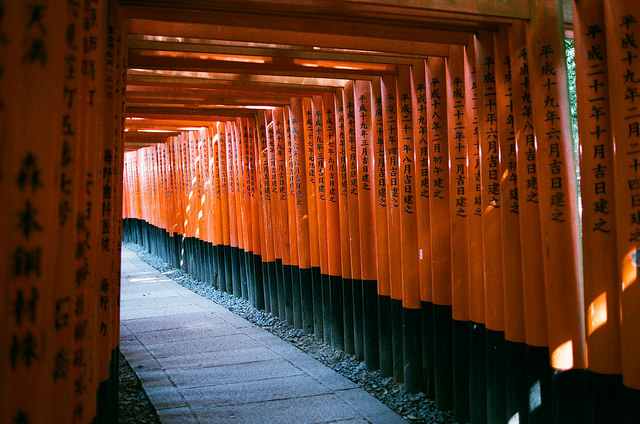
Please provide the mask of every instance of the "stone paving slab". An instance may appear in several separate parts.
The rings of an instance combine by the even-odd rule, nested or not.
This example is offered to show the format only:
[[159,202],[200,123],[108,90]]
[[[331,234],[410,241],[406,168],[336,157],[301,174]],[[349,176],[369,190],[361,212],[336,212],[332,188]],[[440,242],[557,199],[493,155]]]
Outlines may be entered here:
[[368,423],[385,424],[406,423],[403,419],[358,386],[298,349],[222,307],[182,287],[137,258],[135,253],[125,248],[122,253],[121,351],[138,375],[163,424],[253,423],[341,423],[345,424]]
[[198,339],[236,334],[240,334],[242,332],[235,327],[224,322],[219,322],[214,327],[204,324],[196,324],[189,327],[176,328],[172,329],[152,331],[138,333],[138,339],[144,344],[153,344],[175,342]]
[[177,368],[166,371],[176,385],[188,388],[210,386],[220,384],[226,384],[238,382],[244,382],[284,377],[302,374],[304,372],[288,361],[279,358],[269,361],[248,362],[215,367],[197,368]]
[[252,339],[243,333],[215,336],[207,336],[197,339],[157,343],[146,345],[150,350],[154,352],[154,356],[159,357],[166,357],[178,354],[183,354],[202,353],[220,351],[228,351],[240,347],[245,346],[252,343]]
[[242,382],[186,389],[183,393],[185,398],[195,408],[204,408],[210,405],[219,406],[245,404],[275,400],[317,395],[330,393],[330,389],[306,374],[301,374],[292,376],[253,381]]
[[278,355],[266,347],[262,346],[253,346],[249,347],[240,347],[231,351],[213,351],[201,353],[155,358],[165,368],[183,368],[187,367],[198,368],[202,368],[231,365],[259,361],[266,361],[280,358]]
[[204,410],[197,410],[198,416],[203,418],[205,422],[213,423],[224,422],[229,422],[246,424],[265,423],[297,424],[304,423],[320,423],[333,422],[348,419],[357,418],[359,414],[332,394],[325,394],[314,396],[293,398],[245,404],[239,409],[236,405],[208,408]]
[[211,312],[201,311],[190,312],[151,318],[124,320],[121,314],[121,322],[132,332],[136,333],[150,331],[154,331],[185,328],[198,324],[210,325],[213,321],[224,322],[221,318],[214,316]]

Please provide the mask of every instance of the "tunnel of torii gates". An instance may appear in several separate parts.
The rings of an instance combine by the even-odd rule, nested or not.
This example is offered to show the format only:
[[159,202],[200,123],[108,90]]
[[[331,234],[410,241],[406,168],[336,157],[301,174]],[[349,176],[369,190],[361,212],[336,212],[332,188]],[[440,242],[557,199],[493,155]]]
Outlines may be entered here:
[[[345,0],[240,0],[232,2],[195,0],[9,0],[0,2],[0,190],[9,201],[0,208],[2,295],[0,299],[0,422],[10,424],[117,422],[120,241],[133,241],[222,290],[242,298],[366,362],[366,367],[396,378],[410,392],[423,391],[439,408],[452,410],[456,421],[478,423],[637,423],[640,419],[640,289],[637,272],[640,219],[640,2],[634,0],[448,0]],[[573,153],[564,37],[575,38],[579,153]]]

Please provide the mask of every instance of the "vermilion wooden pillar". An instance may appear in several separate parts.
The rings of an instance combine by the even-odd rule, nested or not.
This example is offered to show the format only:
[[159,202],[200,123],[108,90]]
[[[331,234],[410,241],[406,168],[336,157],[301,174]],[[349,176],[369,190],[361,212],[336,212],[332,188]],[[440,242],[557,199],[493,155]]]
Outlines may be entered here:
[[[345,87],[345,95],[344,106],[346,111],[345,126],[346,147],[347,151],[346,159],[348,184],[349,220],[349,231],[351,270],[351,287],[354,333],[354,348],[356,357],[364,360],[364,343],[362,281],[361,253],[359,219],[359,194],[357,164],[357,142],[356,135],[359,130],[356,125],[356,116],[359,112],[356,108],[355,89],[353,81],[349,81]],[[348,284],[345,290],[349,291]]]
[[[640,299],[640,284],[638,284],[638,249],[640,242],[640,222],[638,218],[640,207],[638,192],[639,186],[638,147],[640,140],[640,117],[636,109],[636,97],[640,71],[640,64],[637,41],[640,36],[640,5],[636,2],[617,2],[608,0],[604,2],[607,64],[611,102],[611,121],[612,135],[615,141],[614,148],[617,241],[617,264],[619,272],[617,284],[619,288],[621,327],[621,361],[624,390],[624,422],[629,423],[637,419],[637,406],[640,401],[640,365],[637,360],[640,350],[640,315],[639,311]],[[596,159],[602,160],[601,151],[598,152]]]
[[261,237],[263,249],[262,261],[264,283],[265,307],[265,311],[275,314],[277,310],[275,303],[277,299],[277,290],[275,270],[275,257],[274,250],[271,202],[272,195],[270,180],[269,162],[268,133],[267,129],[268,125],[265,111],[258,114],[258,147],[260,200],[262,220],[262,232]]
[[321,293],[321,277],[318,232],[318,224],[316,184],[315,149],[313,116],[314,108],[311,98],[304,98],[303,103],[304,126],[305,136],[305,157],[307,174],[305,179],[307,184],[309,219],[310,252],[312,272],[312,284],[314,335],[320,339],[323,335],[323,327]]
[[336,97],[334,93],[324,93],[323,98],[323,115],[324,157],[325,161],[324,168],[326,207],[327,276],[329,280],[327,286],[328,297],[324,296],[325,305],[330,306],[331,328],[331,344],[338,349],[344,349],[344,336],[342,288],[343,284],[341,275],[342,271],[340,235],[340,220],[337,155],[338,151],[337,141],[336,108]]
[[212,223],[214,235],[214,242],[215,264],[217,271],[217,288],[223,292],[226,288],[226,275],[224,267],[224,245],[222,209],[222,185],[221,181],[222,177],[220,167],[220,155],[219,151],[220,133],[218,129],[220,122],[213,124],[210,128],[211,141],[210,148],[210,161],[213,195],[213,212]]
[[538,148],[537,165],[544,265],[546,277],[546,294],[550,361],[554,372],[553,383],[554,421],[561,422],[586,420],[586,406],[584,402],[584,371],[586,367],[585,336],[581,259],[579,249],[579,221],[575,169],[570,124],[566,66],[564,50],[564,36],[560,1],[552,0],[538,0],[532,4],[532,17],[529,40],[528,56],[534,129]]
[[423,392],[433,399],[433,304],[432,267],[431,250],[429,192],[429,156],[428,133],[427,88],[426,75],[426,61],[420,60],[413,64],[411,73],[413,88],[415,92],[415,103],[413,109],[413,128],[416,186],[416,210],[418,241],[418,257],[420,281],[422,366],[423,372]]
[[391,315],[390,298],[389,250],[387,219],[387,193],[385,155],[385,134],[384,130],[382,82],[381,77],[373,80],[373,95],[375,114],[373,125],[373,153],[374,169],[372,179],[375,189],[374,199],[375,203],[375,220],[377,267],[376,271],[378,294],[378,317],[379,339],[380,371],[384,377],[393,376],[393,360],[391,330],[391,321],[387,318]]
[[373,370],[379,368],[378,324],[377,303],[376,241],[374,208],[373,159],[373,118],[374,110],[371,81],[357,81],[354,84],[357,163],[359,227],[361,254],[361,264],[363,316],[363,334],[365,363],[367,368]]
[[278,211],[275,217],[277,224],[276,228],[279,233],[279,247],[282,258],[282,265],[279,270],[281,276],[282,286],[281,296],[279,296],[279,306],[281,318],[293,325],[292,285],[291,276],[291,251],[289,247],[290,234],[289,233],[289,219],[286,186],[286,152],[285,137],[284,112],[283,108],[275,108],[273,111],[273,126],[275,157],[275,172],[277,187],[277,195],[275,200],[278,205]]
[[393,357],[393,373],[396,380],[403,381],[403,368],[402,315],[402,279],[401,256],[401,238],[398,229],[400,225],[400,201],[398,135],[396,81],[394,77],[386,76],[382,79],[383,128],[385,136],[384,140],[387,195],[387,223],[389,242],[389,265],[391,308],[390,314]]
[[621,374],[620,315],[620,288],[618,282],[620,264],[617,260],[617,245],[615,188],[615,173],[614,150],[611,118],[607,48],[605,36],[604,2],[600,0],[574,3],[574,22],[577,100],[581,152],[582,250],[584,269],[584,290],[588,375],[588,401],[591,423],[607,421],[622,422],[623,403]]
[[416,209],[415,155],[414,151],[413,128],[413,110],[416,102],[414,89],[412,85],[411,66],[398,66],[397,92],[399,167],[398,174],[400,193],[401,264],[402,274],[403,339],[404,377],[406,391],[413,392],[422,390],[421,320],[420,311],[420,289],[419,260]]
[[331,319],[330,286],[328,267],[327,221],[326,214],[326,180],[325,157],[325,129],[323,117],[323,99],[321,95],[312,97],[313,127],[314,136],[313,143],[315,163],[314,167],[316,176],[315,181],[316,202],[317,214],[317,228],[321,277],[319,286],[315,289],[319,291],[313,295],[317,297],[322,309],[322,320],[323,338],[325,342],[331,343]]
[[469,342],[468,331],[470,281],[469,276],[469,217],[470,211],[468,186],[469,172],[469,164],[468,153],[471,136],[471,93],[466,73],[468,69],[464,46],[451,46],[446,64],[447,113],[448,125],[450,174],[449,172],[450,206],[452,293],[452,322],[453,404],[454,420],[462,422],[468,421],[469,412]]
[[546,311],[545,279],[540,224],[540,209],[537,158],[538,153],[533,124],[533,114],[531,100],[532,87],[530,78],[526,30],[526,23],[516,23],[511,28],[509,35],[512,85],[514,128],[516,137],[520,227],[524,306],[524,330],[525,328],[527,387],[533,387],[538,399],[537,405],[526,413],[529,422],[542,423],[550,421],[550,387],[547,320]]
[[507,418],[525,415],[529,402],[529,395],[526,384],[526,368],[523,363],[523,359],[526,355],[525,342],[524,311],[523,280],[521,255],[520,222],[517,170],[517,148],[514,127],[514,107],[511,60],[509,48],[509,33],[504,25],[493,35],[495,56],[497,117],[498,121],[499,148],[501,160],[499,170],[501,176],[500,189],[502,212],[503,244],[504,329],[505,347],[505,407]]
[[286,172],[286,194],[289,218],[288,220],[289,236],[290,264],[289,273],[291,281],[292,317],[292,322],[295,328],[302,328],[302,308],[300,296],[300,279],[299,268],[298,241],[296,221],[295,200],[296,196],[293,157],[293,147],[290,108],[288,106],[284,108],[285,140],[285,152],[286,158],[285,162]]
[[501,202],[501,178],[500,141],[498,131],[498,116],[500,112],[497,103],[496,58],[492,34],[482,31],[478,36],[476,45],[477,55],[476,71],[478,88],[479,136],[480,137],[483,223],[483,246],[485,266],[485,305],[487,384],[487,416],[489,422],[506,420],[506,409],[504,339],[504,295],[503,272],[503,206]]
[[432,266],[433,304],[434,382],[435,401],[438,408],[451,410],[453,406],[452,363],[452,284],[451,251],[449,157],[449,135],[447,113],[447,77],[444,58],[433,57],[428,59],[426,76],[430,89],[427,93],[427,106],[429,121],[430,205],[430,219]]
[[295,200],[295,218],[297,229],[300,282],[302,315],[302,328],[307,333],[313,333],[312,273],[311,268],[310,243],[309,216],[307,180],[307,173],[305,157],[306,141],[307,134],[304,129],[303,98],[292,98],[290,112],[291,122],[293,166],[294,168],[293,177]]
[[220,183],[221,187],[221,214],[223,242],[223,263],[225,270],[225,280],[222,286],[227,293],[232,293],[233,278],[231,258],[231,225],[229,201],[229,177],[227,165],[227,148],[226,126],[224,122],[219,122],[217,126],[218,144],[217,142],[218,151]]
[[344,352],[351,354],[355,354],[354,337],[354,328],[352,280],[349,226],[350,221],[349,214],[349,186],[348,169],[347,132],[349,127],[346,123],[347,117],[347,110],[345,106],[345,89],[336,90],[337,139],[338,197],[340,220],[340,241],[341,263],[343,320],[344,340]]

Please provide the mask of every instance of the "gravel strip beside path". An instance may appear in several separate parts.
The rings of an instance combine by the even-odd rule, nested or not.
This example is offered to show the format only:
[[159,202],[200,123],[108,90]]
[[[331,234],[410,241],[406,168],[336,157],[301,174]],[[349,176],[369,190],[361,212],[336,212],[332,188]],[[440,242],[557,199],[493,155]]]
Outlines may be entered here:
[[154,407],[149,400],[138,378],[123,355],[119,354],[119,420],[119,424],[160,424],[160,420]]

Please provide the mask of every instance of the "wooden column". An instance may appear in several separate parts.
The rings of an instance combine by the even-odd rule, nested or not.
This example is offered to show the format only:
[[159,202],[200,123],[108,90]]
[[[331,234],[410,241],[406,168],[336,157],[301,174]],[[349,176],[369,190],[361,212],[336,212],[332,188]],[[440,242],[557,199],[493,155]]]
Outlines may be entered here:
[[604,1],[574,2],[574,22],[577,102],[581,151],[582,241],[582,251],[584,266],[584,290],[588,375],[588,403],[592,422],[605,421],[623,422],[620,337],[620,314],[614,312],[620,309],[619,264],[617,260],[617,245],[615,187],[614,147],[612,135],[607,47],[605,33]]
[[297,229],[300,282],[301,287],[302,329],[309,334],[313,332],[313,310],[312,287],[312,278],[310,248],[309,209],[308,202],[307,173],[305,155],[307,134],[304,129],[303,99],[297,97],[291,99],[291,107],[290,112],[291,122],[292,144],[294,173],[295,213],[295,220]]
[[385,155],[387,198],[387,224],[389,239],[389,264],[390,282],[391,312],[390,316],[393,354],[393,371],[395,379],[402,381],[404,376],[402,340],[402,279],[401,256],[401,235],[398,229],[400,225],[400,208],[399,163],[397,117],[397,91],[395,78],[386,75],[382,80],[383,120]]
[[318,225],[316,183],[315,153],[315,149],[313,117],[314,107],[311,99],[305,98],[303,102],[304,125],[305,137],[305,157],[307,174],[305,179],[307,184],[309,219],[310,252],[312,271],[312,285],[314,328],[314,335],[320,339],[323,334],[323,329],[321,293],[321,275],[319,250]]
[[291,283],[292,315],[292,322],[295,328],[302,328],[302,306],[300,296],[300,283],[297,228],[295,204],[296,200],[294,168],[294,160],[290,108],[286,105],[284,109],[284,114],[286,149],[286,195],[288,207],[289,247],[291,254],[290,267],[289,271]]
[[436,406],[441,409],[453,409],[452,358],[452,274],[451,251],[449,157],[449,135],[447,113],[447,77],[444,58],[434,57],[427,60],[427,78],[430,89],[427,93],[429,139],[430,185],[430,221],[432,261],[434,352],[434,387]]
[[374,200],[375,205],[376,259],[376,267],[378,298],[378,319],[379,339],[380,373],[385,377],[393,376],[393,360],[391,330],[391,321],[387,318],[391,315],[390,298],[389,249],[387,218],[387,193],[384,139],[385,141],[382,83],[381,77],[373,80],[373,94],[375,113],[374,126],[372,130],[374,135],[373,156],[374,168],[372,180],[375,188]]
[[[609,78],[609,91],[611,98],[611,121],[612,135],[616,145],[614,149],[617,249],[618,282],[620,301],[621,333],[621,362],[624,390],[624,423],[630,423],[637,418],[637,406],[640,399],[640,367],[637,360],[640,349],[640,342],[637,335],[640,334],[640,290],[638,282],[638,247],[640,243],[640,203],[638,194],[640,187],[639,173],[640,119],[636,107],[637,86],[640,82],[640,64],[637,41],[640,34],[640,5],[634,2],[616,2],[608,0],[604,2],[607,64]],[[598,150],[596,159],[602,160],[602,151]]]
[[343,282],[342,289],[343,322],[344,338],[344,351],[352,356],[355,352],[354,337],[352,277],[350,247],[349,225],[350,221],[349,214],[349,189],[347,139],[348,123],[346,126],[347,112],[345,105],[345,89],[338,89],[336,93],[336,107],[338,135],[337,140],[337,156],[339,196],[340,232],[341,274]]
[[277,291],[275,269],[275,259],[273,238],[274,238],[272,222],[271,200],[272,196],[270,181],[269,162],[269,152],[267,140],[267,129],[268,125],[265,112],[258,113],[258,143],[259,175],[260,201],[262,220],[262,232],[261,236],[263,253],[262,254],[265,303],[265,311],[275,314],[277,310],[275,303],[277,296]]
[[579,222],[575,168],[570,124],[563,27],[560,3],[555,0],[538,0],[532,4],[532,16],[528,59],[530,72],[533,121],[538,149],[537,162],[544,267],[546,276],[546,290],[550,359],[554,374],[553,384],[554,420],[561,422],[579,419],[584,416],[586,409],[584,402],[584,370],[586,366],[584,316],[582,282],[582,266],[579,251]]
[[343,291],[340,234],[340,217],[338,183],[337,149],[336,106],[336,97],[334,93],[324,93],[323,98],[323,112],[322,116],[324,124],[323,130],[324,142],[324,167],[326,206],[327,244],[327,276],[329,280],[327,286],[328,299],[324,296],[326,306],[330,306],[331,316],[331,344],[338,349],[344,349],[343,303],[342,292]]
[[355,106],[355,89],[353,81],[349,81],[345,87],[345,106],[346,110],[345,129],[347,154],[346,159],[348,174],[349,229],[351,272],[351,289],[354,332],[354,350],[357,358],[364,359],[364,338],[362,282],[361,250],[359,220],[359,193],[357,167],[357,144],[356,135],[358,131],[355,118],[358,112]]
[[426,61],[420,60],[415,63],[412,68],[412,82],[415,92],[415,104],[413,110],[413,118],[414,126],[413,130],[415,161],[416,189],[416,212],[417,220],[419,273],[420,279],[422,367],[423,371],[423,391],[433,399],[433,295],[430,223],[429,190],[429,156],[428,133],[427,91],[426,72]]
[[450,198],[451,258],[452,282],[452,324],[453,413],[456,421],[464,422],[468,420],[469,398],[469,332],[468,328],[469,306],[469,256],[469,218],[470,210],[468,189],[469,167],[468,153],[471,118],[471,95],[465,72],[466,59],[464,46],[451,46],[446,65],[446,85],[450,172],[449,176]]
[[373,370],[379,368],[378,323],[377,304],[376,247],[376,240],[374,214],[374,194],[372,177],[373,171],[373,116],[374,110],[371,85],[370,81],[356,81],[354,84],[357,163],[359,227],[361,255],[362,297],[363,309],[363,324],[364,358],[367,369]]
[[322,318],[323,340],[330,344],[331,336],[331,322],[330,285],[328,269],[327,218],[326,217],[326,184],[325,161],[325,140],[323,114],[323,100],[322,96],[314,96],[312,100],[314,142],[315,174],[316,172],[315,185],[317,214],[317,229],[321,277],[319,287],[316,287],[317,293],[313,293],[318,297],[319,303],[322,307]]

